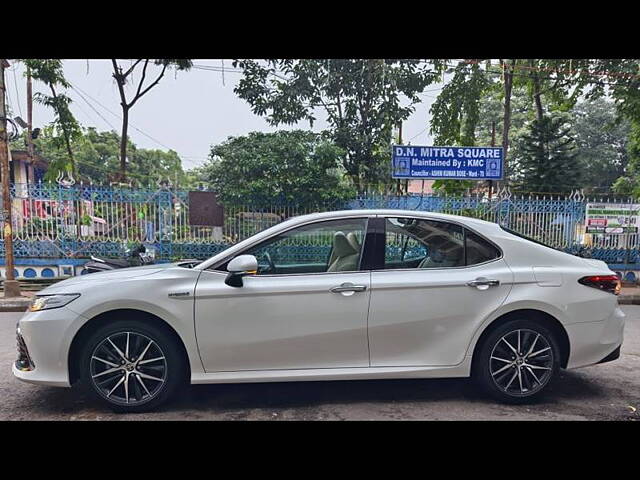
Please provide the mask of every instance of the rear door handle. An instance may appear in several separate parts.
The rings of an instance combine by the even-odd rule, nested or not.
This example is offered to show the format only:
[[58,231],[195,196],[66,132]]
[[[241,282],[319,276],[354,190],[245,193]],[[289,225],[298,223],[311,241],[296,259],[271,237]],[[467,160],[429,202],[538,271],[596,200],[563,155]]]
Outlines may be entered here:
[[353,292],[361,292],[366,290],[368,288],[364,285],[355,285],[351,283],[344,283],[340,285],[332,288],[331,287],[330,292],[334,293]]
[[483,277],[479,277],[474,280],[467,282],[467,286],[476,287],[479,289],[484,290],[492,286],[498,286],[500,283],[500,281],[495,279],[490,279]]

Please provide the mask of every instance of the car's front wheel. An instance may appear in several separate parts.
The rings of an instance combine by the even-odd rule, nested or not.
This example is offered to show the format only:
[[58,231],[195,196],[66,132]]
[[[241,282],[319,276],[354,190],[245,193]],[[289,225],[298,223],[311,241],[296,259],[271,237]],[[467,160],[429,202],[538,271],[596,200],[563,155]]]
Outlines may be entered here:
[[506,322],[491,332],[479,347],[478,356],[474,362],[474,377],[485,391],[498,400],[509,403],[524,403],[538,398],[556,375],[560,364],[560,352],[556,338],[550,330],[537,322],[527,319],[519,319]]
[[137,320],[118,320],[101,327],[88,338],[81,353],[81,367],[83,384],[93,395],[117,412],[139,412],[151,410],[167,400],[184,380],[185,365],[175,341],[165,330]]

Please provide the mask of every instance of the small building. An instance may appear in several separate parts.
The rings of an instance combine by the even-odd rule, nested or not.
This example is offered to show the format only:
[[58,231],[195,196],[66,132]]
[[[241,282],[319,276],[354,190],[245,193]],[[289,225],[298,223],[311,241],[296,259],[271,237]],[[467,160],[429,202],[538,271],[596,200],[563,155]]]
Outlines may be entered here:
[[45,158],[35,152],[33,160],[31,160],[27,150],[14,150],[10,150],[10,183],[18,184],[34,184],[42,181],[48,168],[48,162]]

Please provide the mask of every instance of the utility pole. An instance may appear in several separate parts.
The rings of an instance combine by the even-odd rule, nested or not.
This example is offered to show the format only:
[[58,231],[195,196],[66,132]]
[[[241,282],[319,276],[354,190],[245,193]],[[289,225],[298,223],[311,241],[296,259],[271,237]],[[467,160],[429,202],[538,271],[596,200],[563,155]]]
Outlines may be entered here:
[[5,86],[4,71],[9,66],[9,62],[5,59],[0,59],[0,168],[2,184],[3,214],[4,225],[3,232],[5,255],[5,279],[3,284],[5,297],[17,297],[21,296],[19,284],[15,279],[14,274],[14,261],[12,237],[12,217],[11,200],[9,186],[10,177],[8,136],[6,124]]
[[32,108],[33,104],[32,87],[32,79],[29,65],[26,69],[27,83],[27,144],[28,156],[31,164],[33,164],[35,155],[32,134]]

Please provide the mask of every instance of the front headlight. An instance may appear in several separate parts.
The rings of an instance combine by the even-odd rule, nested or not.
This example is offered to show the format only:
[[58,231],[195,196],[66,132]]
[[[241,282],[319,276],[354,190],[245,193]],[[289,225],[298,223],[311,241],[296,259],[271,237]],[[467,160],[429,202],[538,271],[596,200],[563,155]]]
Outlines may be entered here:
[[35,296],[29,306],[28,311],[32,312],[63,307],[71,302],[80,296],[80,294],[54,294],[50,295]]

